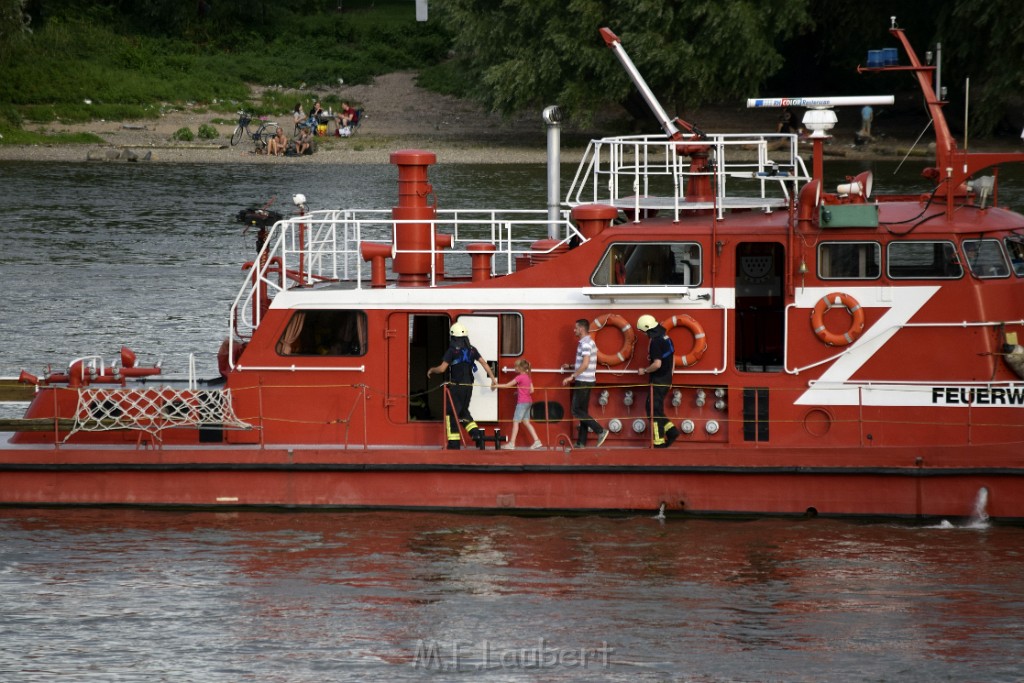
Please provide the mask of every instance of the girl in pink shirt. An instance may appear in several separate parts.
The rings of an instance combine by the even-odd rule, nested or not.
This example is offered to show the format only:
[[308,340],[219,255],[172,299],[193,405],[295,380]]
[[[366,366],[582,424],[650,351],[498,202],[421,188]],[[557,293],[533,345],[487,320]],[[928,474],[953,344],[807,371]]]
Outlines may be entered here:
[[513,380],[497,386],[501,388],[516,388],[516,406],[513,421],[512,431],[508,443],[501,447],[505,450],[514,450],[520,424],[524,425],[533,439],[532,449],[541,449],[543,445],[530,421],[530,413],[532,406],[533,383],[530,376],[531,364],[525,359],[520,359],[515,362],[514,366],[518,373]]

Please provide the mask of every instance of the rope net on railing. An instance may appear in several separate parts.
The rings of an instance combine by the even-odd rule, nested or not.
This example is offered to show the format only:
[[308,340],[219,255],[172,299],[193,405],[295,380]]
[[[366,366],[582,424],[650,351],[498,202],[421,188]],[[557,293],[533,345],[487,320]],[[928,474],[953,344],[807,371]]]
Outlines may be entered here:
[[161,430],[178,427],[208,427],[249,429],[253,426],[242,421],[235,415],[229,390],[182,390],[165,387],[152,389],[100,388],[87,388],[80,391],[72,430],[68,437],[79,431],[104,431],[124,429],[145,431],[158,438]]

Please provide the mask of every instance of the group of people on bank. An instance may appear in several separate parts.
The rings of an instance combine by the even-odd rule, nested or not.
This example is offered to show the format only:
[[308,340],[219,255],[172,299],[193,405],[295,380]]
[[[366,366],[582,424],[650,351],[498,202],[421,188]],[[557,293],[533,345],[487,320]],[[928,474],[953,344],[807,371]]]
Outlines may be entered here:
[[285,134],[283,128],[279,127],[274,135],[268,140],[266,148],[266,154],[270,156],[298,156],[310,154],[313,152],[310,130],[306,129],[300,130],[293,139],[289,139]]
[[282,127],[278,127],[274,135],[268,139],[265,148],[260,150],[270,156],[299,156],[312,154],[315,150],[314,137],[328,134],[329,123],[335,123],[335,135],[345,137],[351,135],[352,129],[359,119],[359,111],[350,106],[347,102],[343,102],[337,115],[332,111],[325,112],[317,99],[307,116],[301,102],[296,103],[293,112],[293,136],[289,138]]
[[293,113],[293,117],[296,133],[301,130],[308,130],[312,136],[329,135],[330,122],[335,124],[334,135],[340,137],[347,137],[351,135],[353,127],[357,124],[360,116],[359,110],[355,109],[346,102],[342,102],[337,114],[331,110],[325,111],[320,101],[316,99],[308,115],[303,110],[302,102],[296,103]]
[[[514,449],[521,424],[532,439],[531,449],[543,448],[543,444],[530,421],[533,389],[530,362],[522,358],[515,362],[516,376],[506,383],[500,385],[489,365],[469,340],[468,331],[462,323],[457,322],[450,327],[450,344],[440,363],[427,371],[427,376],[449,372],[448,395],[445,400],[444,420],[449,449],[460,449],[462,440],[460,426],[479,448],[483,448],[484,432],[474,420],[469,409],[473,388],[473,375],[477,365],[483,368],[489,378],[492,391],[501,388],[516,388],[516,406],[510,439],[502,448],[508,450]],[[652,443],[655,448],[668,448],[681,434],[665,414],[664,402],[672,383],[675,361],[675,348],[666,330],[652,315],[644,314],[637,320],[637,328],[646,334],[649,340],[647,364],[639,369],[639,375],[649,377],[651,389],[646,396],[645,413],[652,418]],[[610,432],[589,414],[590,394],[596,383],[597,348],[589,333],[591,323],[584,318],[574,322],[573,330],[577,343],[574,363],[563,366],[563,370],[572,372],[562,382],[563,386],[572,385],[570,414],[578,423],[574,448],[587,448],[589,433],[596,434],[596,446],[602,446]]]

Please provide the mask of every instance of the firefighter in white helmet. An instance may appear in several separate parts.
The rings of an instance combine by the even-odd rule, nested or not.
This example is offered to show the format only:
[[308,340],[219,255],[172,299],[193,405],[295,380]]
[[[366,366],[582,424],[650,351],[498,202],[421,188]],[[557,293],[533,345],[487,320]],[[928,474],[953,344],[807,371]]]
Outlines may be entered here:
[[484,368],[491,381],[491,389],[496,391],[497,381],[490,367],[475,347],[470,344],[466,327],[462,323],[456,322],[450,326],[450,345],[439,365],[430,368],[427,372],[427,377],[449,371],[448,396],[444,402],[445,424],[448,445],[448,449],[460,449],[461,439],[458,423],[462,423],[467,433],[475,441],[478,448],[483,448],[483,432],[474,420],[469,410],[469,405],[472,395],[474,382],[473,377],[477,364]]
[[674,368],[674,346],[665,329],[652,315],[644,314],[638,319],[637,328],[648,335],[649,341],[648,364],[639,369],[639,374],[649,376],[651,385],[646,402],[646,412],[652,422],[652,440],[655,448],[667,448],[678,438],[679,432],[673,423],[666,418],[664,410],[664,400],[671,386]]

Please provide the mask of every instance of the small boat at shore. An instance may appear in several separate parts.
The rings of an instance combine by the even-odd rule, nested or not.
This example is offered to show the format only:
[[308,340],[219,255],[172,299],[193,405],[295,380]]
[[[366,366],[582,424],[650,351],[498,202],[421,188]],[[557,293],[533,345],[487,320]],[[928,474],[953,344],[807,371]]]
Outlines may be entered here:
[[[260,228],[259,247],[230,311],[216,382],[164,382],[160,365],[143,366],[127,347],[113,360],[81,356],[59,370],[19,379],[34,392],[24,417],[1,422],[10,435],[0,445],[0,505],[270,506],[340,508],[446,509],[517,513],[661,511],[665,514],[969,517],[982,494],[992,520],[1024,521],[1024,217],[998,204],[999,165],[1024,162],[1023,153],[968,153],[957,148],[933,88],[934,67],[921,63],[901,29],[890,29],[909,61],[871,62],[861,72],[906,71],[916,76],[935,127],[936,160],[918,194],[879,195],[869,172],[825,188],[823,144],[835,119],[831,105],[878,102],[870,98],[750,100],[749,106],[807,106],[812,168],[801,157],[808,145],[793,133],[713,134],[666,115],[612,32],[601,33],[652,108],[664,133],[592,140],[565,195],[558,189],[558,111],[545,110],[551,146],[547,206],[536,210],[444,210],[429,178],[432,151],[396,150],[397,202],[392,208],[309,210],[303,195],[294,196],[295,215],[260,223],[247,214],[238,218]],[[596,380],[585,407],[603,432],[588,443],[573,414],[574,322],[585,319],[595,346]],[[542,447],[509,449],[516,393],[491,387],[514,379],[520,359],[531,362],[534,391],[528,411]],[[468,337],[487,365],[468,381],[437,371],[453,337]],[[665,335],[672,353],[650,359],[650,331]],[[462,394],[471,391],[471,419],[456,419]],[[652,383],[648,369],[670,365],[667,384]]]

